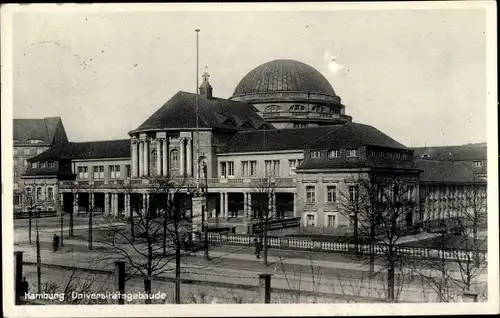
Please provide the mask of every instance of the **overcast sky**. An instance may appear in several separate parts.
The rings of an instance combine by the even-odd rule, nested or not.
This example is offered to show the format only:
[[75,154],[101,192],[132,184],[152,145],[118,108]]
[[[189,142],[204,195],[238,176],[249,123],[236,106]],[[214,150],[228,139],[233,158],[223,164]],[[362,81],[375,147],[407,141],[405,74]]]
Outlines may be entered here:
[[413,10],[287,11],[285,6],[282,11],[138,12],[110,12],[104,13],[46,12],[16,13],[13,17],[14,118],[61,116],[70,141],[128,138],[127,132],[137,127],[179,90],[195,92],[196,42],[195,28],[200,28],[200,74],[207,64],[215,96],[226,98],[230,96],[243,76],[258,65],[276,59],[294,59],[309,64],[325,75],[346,106],[346,113],[352,116],[354,121],[372,125],[407,146],[459,144],[486,141],[486,41],[485,12],[481,10]]

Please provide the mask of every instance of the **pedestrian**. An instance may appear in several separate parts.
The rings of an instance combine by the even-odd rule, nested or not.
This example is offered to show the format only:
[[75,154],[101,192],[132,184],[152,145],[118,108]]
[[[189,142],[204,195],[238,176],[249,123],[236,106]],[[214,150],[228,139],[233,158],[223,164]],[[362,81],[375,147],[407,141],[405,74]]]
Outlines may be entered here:
[[258,239],[256,237],[254,240],[255,251],[255,255],[257,259],[260,259],[260,243]]
[[53,251],[56,252],[58,250],[59,246],[59,242],[60,240],[58,235],[54,234],[53,239]]

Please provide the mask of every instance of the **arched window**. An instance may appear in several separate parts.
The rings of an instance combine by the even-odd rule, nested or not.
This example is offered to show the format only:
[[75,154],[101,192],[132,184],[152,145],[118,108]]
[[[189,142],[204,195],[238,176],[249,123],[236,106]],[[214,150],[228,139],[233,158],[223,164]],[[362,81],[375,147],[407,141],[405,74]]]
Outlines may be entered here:
[[281,107],[277,105],[270,105],[266,107],[265,112],[277,112],[281,111]]
[[156,167],[157,155],[157,151],[158,150],[154,149],[151,151],[150,160],[150,167],[151,173],[152,175],[156,175]]
[[306,110],[305,106],[301,105],[292,105],[289,109],[289,111],[296,112],[302,112],[306,111]]
[[174,149],[170,153],[170,164],[172,169],[178,169],[179,167],[179,151]]
[[321,106],[315,106],[312,108],[312,112],[326,112],[326,111],[325,107]]

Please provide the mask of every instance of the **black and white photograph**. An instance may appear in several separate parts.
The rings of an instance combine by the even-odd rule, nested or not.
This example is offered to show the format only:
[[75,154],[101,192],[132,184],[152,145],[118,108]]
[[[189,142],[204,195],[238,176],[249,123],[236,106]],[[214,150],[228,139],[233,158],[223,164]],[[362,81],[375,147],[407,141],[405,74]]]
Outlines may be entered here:
[[426,314],[433,313],[499,313],[498,254],[498,164],[496,3],[492,1],[394,2],[367,3],[293,3],[57,4],[5,5],[1,7],[2,137],[2,230],[4,311],[7,317],[225,316]]

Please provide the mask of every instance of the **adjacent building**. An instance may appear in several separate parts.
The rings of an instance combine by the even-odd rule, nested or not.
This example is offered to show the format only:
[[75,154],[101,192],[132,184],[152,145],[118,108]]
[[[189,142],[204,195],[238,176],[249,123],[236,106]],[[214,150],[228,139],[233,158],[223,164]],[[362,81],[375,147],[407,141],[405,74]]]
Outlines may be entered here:
[[20,178],[29,166],[28,159],[40,154],[52,146],[64,141],[68,140],[62,121],[60,117],[46,117],[48,118],[30,119],[14,119],[13,124],[13,155],[14,162],[13,166],[14,186],[13,202],[16,210],[21,208],[21,194]]

